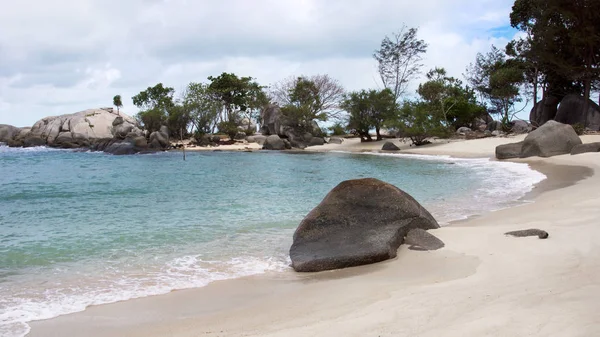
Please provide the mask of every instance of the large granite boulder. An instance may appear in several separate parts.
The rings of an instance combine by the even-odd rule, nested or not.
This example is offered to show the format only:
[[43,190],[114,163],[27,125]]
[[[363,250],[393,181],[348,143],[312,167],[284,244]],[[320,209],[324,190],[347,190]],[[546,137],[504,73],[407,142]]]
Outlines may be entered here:
[[279,135],[281,132],[281,120],[282,116],[280,107],[276,105],[272,104],[264,108],[261,112],[261,118],[262,122],[261,133],[265,135]]
[[373,178],[344,181],[330,191],[323,201],[304,218],[294,234],[293,241],[290,251],[292,266],[297,272],[312,272],[343,268],[379,262],[396,256],[398,247],[403,241],[409,230],[414,228],[429,229],[439,228],[438,224],[428,211],[409,195],[395,186]]
[[573,147],[582,143],[581,139],[576,133],[572,126],[554,121],[549,121],[529,134],[524,140],[520,158],[525,158],[534,156],[547,157],[571,153]]
[[1,124],[0,125],[0,142],[5,143],[7,143],[13,140],[20,132],[20,128],[11,125]]
[[246,139],[248,142],[249,143],[256,143],[260,145],[263,145],[267,137],[263,135],[255,135],[251,136],[247,136]]
[[558,98],[551,96],[545,96],[541,101],[535,104],[530,113],[530,121],[535,127],[540,126],[544,124],[548,121],[554,119],[557,113],[558,105],[560,101]]
[[522,148],[523,146],[523,142],[517,142],[519,143],[514,143],[501,145],[496,147],[495,154],[497,159],[505,159],[520,158],[521,156]]
[[163,125],[159,130],[160,131],[155,131],[150,134],[148,147],[153,150],[165,150],[170,147],[169,136],[169,132],[168,127]]
[[600,142],[593,142],[595,143],[590,143],[577,145],[573,147],[571,151],[571,155],[575,155],[584,153],[595,152],[600,152]]
[[146,138],[142,136],[138,136],[134,133],[131,133],[122,139],[116,137],[110,140],[98,143],[93,150],[101,151],[115,155],[130,155],[142,152],[155,152],[148,148],[148,144]]
[[532,127],[526,122],[521,120],[517,120],[512,123],[511,132],[517,134],[522,134],[529,133],[532,129]]
[[[36,144],[38,138],[44,140],[45,145],[56,147],[87,147],[99,141],[113,138],[113,123],[117,117],[123,118],[123,124],[131,125],[132,127],[136,125],[136,121],[132,118],[122,113],[119,115],[110,108],[104,108],[102,109],[91,109],[71,114],[57,116],[47,117],[35,123],[23,141],[24,145],[34,142]],[[29,138],[37,139],[34,141],[25,141]]]
[[263,149],[270,150],[284,150],[286,149],[286,145],[282,139],[277,135],[269,135],[265,140],[263,145]]
[[572,125],[577,124],[583,125],[588,129],[596,131],[600,130],[600,106],[594,102],[590,100],[587,111],[584,111],[585,98],[579,95],[571,94],[564,97],[559,106],[554,120],[558,122]]

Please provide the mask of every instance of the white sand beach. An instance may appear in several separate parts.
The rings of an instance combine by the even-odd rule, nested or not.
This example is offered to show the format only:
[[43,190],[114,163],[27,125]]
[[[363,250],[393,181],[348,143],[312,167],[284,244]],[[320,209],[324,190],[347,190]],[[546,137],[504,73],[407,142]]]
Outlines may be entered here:
[[[588,153],[576,156],[564,155],[546,159],[534,158],[518,161],[528,163],[548,176],[548,180],[537,186],[532,195],[533,203],[489,213],[436,230],[432,232],[446,243],[446,248],[434,252],[411,251],[402,245],[396,259],[373,265],[313,274],[299,274],[291,271],[217,282],[202,288],[178,291],[169,294],[92,307],[82,312],[32,323],[30,336],[146,337],[151,336],[189,337],[194,336],[362,336],[600,336],[600,317],[596,311],[600,302],[600,195],[600,153]],[[490,138],[477,140],[442,142],[417,149],[394,140],[402,149],[401,153],[448,155],[460,157],[493,157],[496,145],[523,140],[522,136],[513,138]],[[356,139],[348,139],[343,144],[314,147],[310,151],[369,151],[381,149],[383,142],[361,143]],[[505,236],[504,232],[537,227],[550,233],[546,241],[536,237],[518,238]],[[584,142],[600,141],[600,136],[583,136]]]

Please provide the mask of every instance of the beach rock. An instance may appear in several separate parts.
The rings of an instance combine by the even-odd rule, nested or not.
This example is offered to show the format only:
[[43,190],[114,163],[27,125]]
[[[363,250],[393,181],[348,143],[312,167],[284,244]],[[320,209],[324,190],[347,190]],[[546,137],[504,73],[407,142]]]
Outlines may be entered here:
[[333,144],[342,144],[344,140],[343,138],[335,137],[331,137],[330,139],[329,137],[328,143]]
[[250,136],[246,137],[246,140],[250,143],[256,143],[260,145],[263,145],[267,137],[263,135],[253,135],[255,136]]
[[506,135],[505,134],[504,132],[499,130],[496,130],[492,132],[492,136],[497,137]]
[[288,139],[283,139],[284,146],[286,150],[292,149],[292,145]]
[[548,232],[538,229],[526,229],[528,230],[523,230],[513,231],[505,233],[505,235],[508,235],[516,237],[522,237],[537,236],[541,239],[547,239],[549,236]]
[[496,147],[495,154],[497,159],[505,159],[520,158],[522,150],[523,142],[517,142],[519,143],[504,144]]
[[425,230],[420,228],[415,228],[410,230],[409,230],[404,243],[410,245],[409,249],[418,250],[437,250],[442,248],[446,245],[440,239],[431,234]]
[[277,135],[271,135],[266,138],[266,139],[263,145],[263,149],[270,150],[284,150],[286,147],[286,145],[282,139]]
[[20,132],[20,128],[11,125],[1,124],[0,125],[0,142],[7,143],[15,138]]
[[439,228],[437,221],[412,197],[395,186],[373,178],[344,181],[327,194],[323,201],[304,218],[294,234],[290,254],[293,268],[299,272],[314,272],[355,266],[379,262],[395,257],[399,246],[403,241],[409,230],[416,228],[427,229]]
[[383,145],[382,150],[385,151],[398,151],[401,149],[392,142],[387,142]]
[[527,122],[520,120],[514,121],[511,130],[511,132],[517,134],[524,134],[530,132],[532,128],[530,126]]
[[544,98],[539,102],[535,104],[530,113],[530,121],[534,126],[538,127],[544,124],[548,121],[554,119],[557,113],[558,105],[560,101],[558,98],[551,96],[544,96]]
[[457,129],[456,134],[461,135],[466,135],[464,134],[469,133],[473,131],[470,128],[466,127],[461,127]]
[[320,137],[312,137],[307,145],[308,146],[318,146],[326,144],[324,138]]
[[522,158],[533,157],[531,156],[548,157],[570,153],[574,146],[582,144],[581,140],[574,130],[572,126],[554,121],[549,121],[529,134],[524,140],[521,155]]
[[596,152],[600,152],[600,142],[593,142],[595,143],[590,143],[577,145],[573,147],[571,151],[571,155],[575,155],[583,153]]
[[594,102],[590,100],[587,111],[584,111],[584,106],[585,98],[576,94],[569,94],[562,99],[559,106],[554,120],[561,123],[573,125],[578,124],[584,125],[585,128],[591,130],[596,131],[600,130],[600,106]]
[[488,124],[486,130],[493,132],[496,131],[501,131],[502,129],[502,123],[498,121],[493,121]]
[[151,133],[149,139],[149,143],[148,147],[153,150],[165,150],[170,147],[169,136],[169,132],[168,127],[163,125],[159,130]]

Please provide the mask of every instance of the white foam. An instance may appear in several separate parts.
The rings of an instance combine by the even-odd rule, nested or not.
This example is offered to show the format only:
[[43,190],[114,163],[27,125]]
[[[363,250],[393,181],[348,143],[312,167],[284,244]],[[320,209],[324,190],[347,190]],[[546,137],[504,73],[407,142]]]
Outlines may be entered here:
[[104,304],[137,298],[169,293],[174,290],[202,287],[215,281],[260,274],[270,272],[279,272],[288,269],[289,262],[287,257],[276,258],[272,257],[263,258],[248,256],[235,257],[222,261],[203,260],[200,255],[178,257],[168,262],[160,270],[146,271],[142,274],[130,275],[114,271],[121,276],[109,275],[92,284],[81,285],[76,282],[72,285],[66,285],[60,289],[47,289],[42,296],[17,297],[0,299],[0,336],[8,336],[21,337],[26,335],[30,328],[26,323],[30,321],[48,319],[62,315],[83,311],[87,306]]

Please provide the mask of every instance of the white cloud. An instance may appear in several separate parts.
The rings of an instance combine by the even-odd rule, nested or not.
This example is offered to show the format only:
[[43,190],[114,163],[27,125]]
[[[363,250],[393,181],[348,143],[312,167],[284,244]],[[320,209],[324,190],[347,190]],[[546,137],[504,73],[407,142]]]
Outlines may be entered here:
[[89,108],[110,105],[115,94],[122,94],[126,112],[135,113],[130,97],[149,86],[161,82],[180,91],[189,81],[205,81],[207,77],[226,71],[257,78],[260,83],[266,85],[292,75],[326,73],[340,80],[349,90],[376,87],[376,67],[371,56],[384,36],[400,29],[403,22],[412,27],[420,27],[419,37],[430,43],[424,70],[437,66],[445,67],[452,76],[459,77],[478,52],[486,51],[491,43],[503,46],[507,39],[492,37],[492,29],[507,25],[512,0],[480,0],[475,3],[470,0],[424,0],[413,2],[389,0],[255,0],[194,1],[190,0],[53,0],[29,0],[3,1],[0,16],[0,123],[28,126],[46,115],[69,113]]

